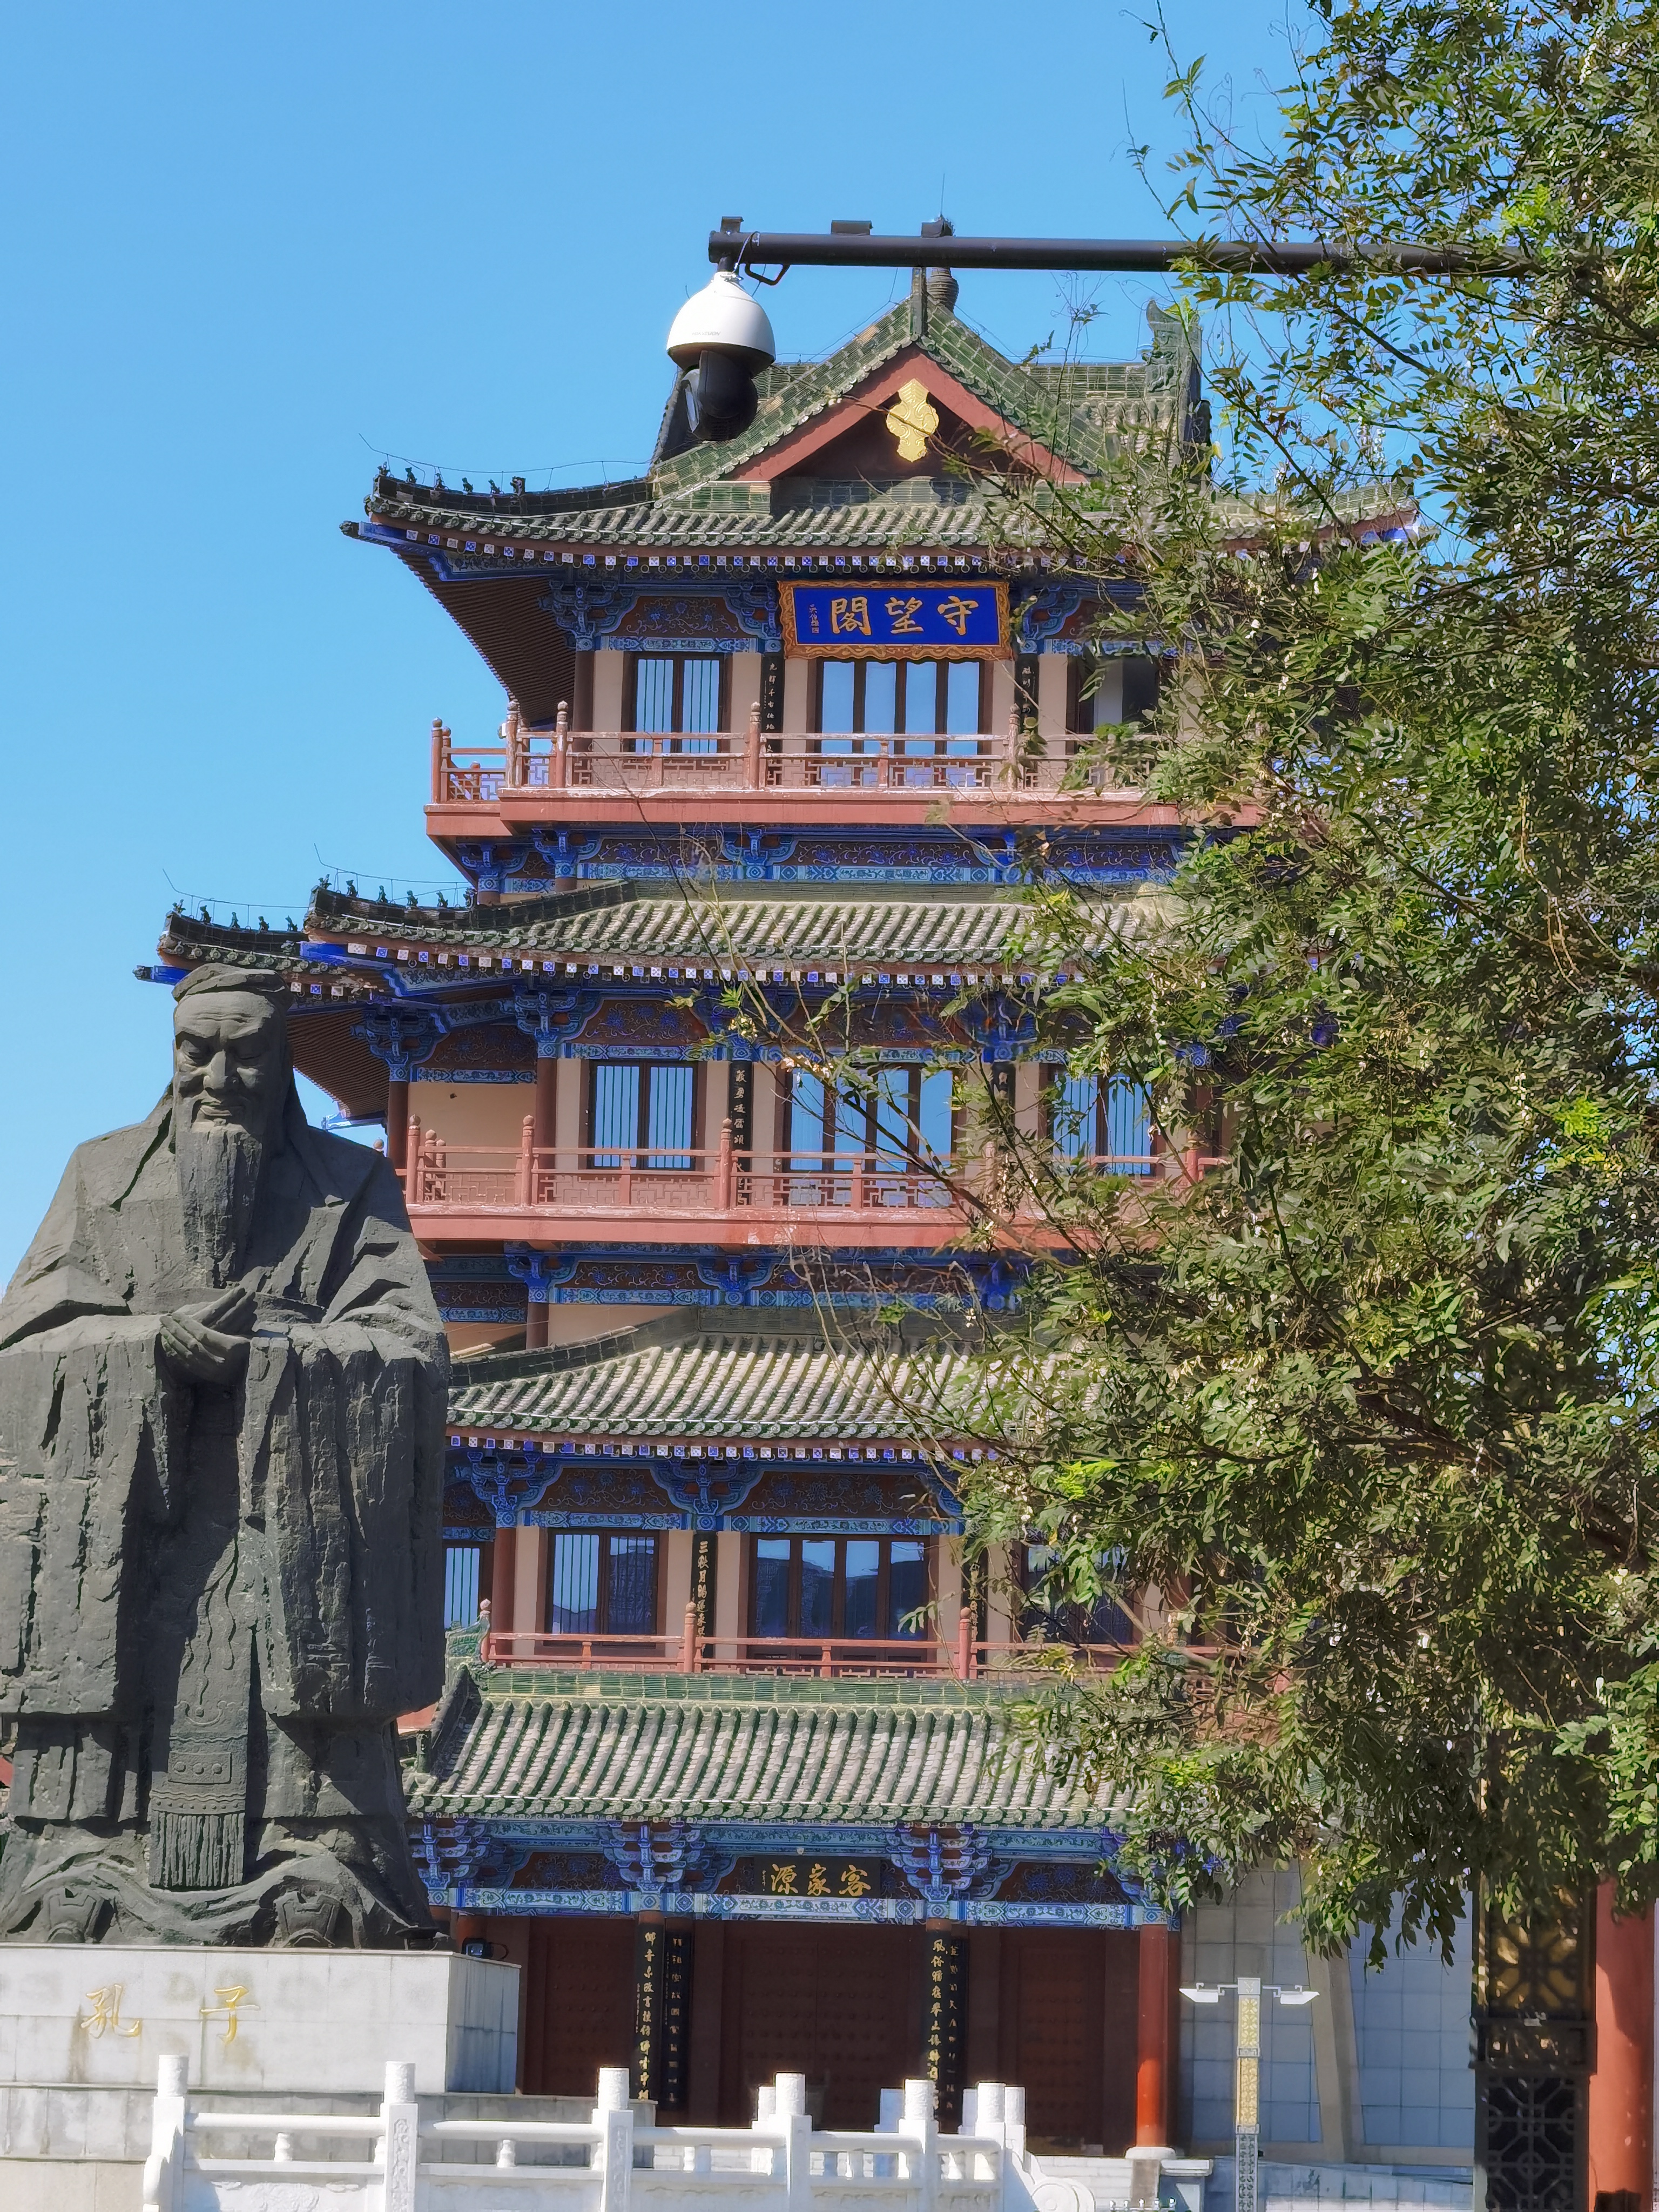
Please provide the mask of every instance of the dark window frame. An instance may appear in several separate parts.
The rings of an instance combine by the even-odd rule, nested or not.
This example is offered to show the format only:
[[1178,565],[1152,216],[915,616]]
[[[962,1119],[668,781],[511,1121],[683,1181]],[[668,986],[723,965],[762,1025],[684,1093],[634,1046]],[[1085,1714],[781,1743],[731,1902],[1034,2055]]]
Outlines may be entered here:
[[[644,1529],[596,1530],[580,1528],[549,1531],[540,1614],[544,1633],[563,1638],[618,1633],[641,1638],[662,1633],[665,1590],[665,1548],[660,1531]],[[554,1626],[551,1616],[555,1599],[556,1547],[560,1537],[593,1538],[599,1545],[594,1626],[587,1631]],[[649,1542],[652,1559],[652,1626],[647,1629],[612,1630],[609,1623],[611,1589],[610,1563],[613,1542]]]
[[[899,672],[896,683],[895,721],[903,722],[908,658],[885,662],[883,655],[840,656],[832,654],[814,659],[810,700],[811,734],[834,736],[864,735],[864,706],[866,669],[872,660],[896,666]],[[988,733],[990,686],[987,672],[991,664],[988,657],[964,659],[957,662],[934,661],[936,666],[975,665],[980,672],[975,727],[974,731],[951,731],[948,720],[949,681],[936,683],[935,721],[933,732],[897,730],[894,738],[982,735]],[[823,718],[823,671],[830,660],[850,660],[854,672],[853,731],[824,731]],[[932,656],[921,655],[914,658],[928,660]]]
[[[865,1101],[863,1147],[866,1156],[879,1152],[891,1158],[903,1158],[923,1165],[920,1139],[922,1078],[930,1073],[950,1073],[930,1068],[921,1063],[896,1062],[873,1071],[884,1076],[904,1075],[908,1079],[904,1140],[901,1146],[881,1136],[878,1122],[879,1103],[873,1089]],[[803,1150],[835,1153],[846,1103],[826,1081],[821,1084],[823,1103],[818,1144]],[[813,1079],[809,1070],[791,1071],[782,1097],[784,1124],[789,1142],[779,1149],[787,1152],[794,1148],[793,1122],[797,1082]],[[962,1109],[952,1082],[949,1158],[955,1159],[960,1144]]]
[[[731,734],[731,657],[730,653],[628,652],[623,686],[623,723],[625,734],[703,738]],[[638,678],[640,664],[644,659],[672,662],[672,731],[668,732],[641,732],[637,730]],[[719,673],[716,732],[688,732],[684,729],[685,664],[690,661],[712,661],[717,662]]]
[[[655,1069],[690,1066],[691,1089],[689,1142],[683,1149],[666,1144],[654,1149],[665,1158],[680,1158],[682,1149],[693,1154],[703,1149],[698,1140],[702,1128],[705,1085],[702,1064],[696,1062],[661,1061],[645,1058],[618,1060],[588,1060],[583,1085],[582,1124],[586,1138],[582,1149],[590,1154],[605,1149],[598,1140],[596,1128],[598,1082],[597,1071],[601,1067],[634,1066],[640,1073],[636,1117],[636,1136],[633,1146],[621,1147],[641,1154],[649,1151],[650,1080]],[[633,1164],[635,1172],[655,1172],[637,1158]]]
[[[1016,1626],[1022,1640],[1030,1638],[1034,1628],[1050,1626],[1061,1641],[1076,1644],[1135,1644],[1140,1641],[1140,1631],[1125,1601],[1107,1590],[1085,1608],[1081,1603],[1067,1603],[1051,1609],[1037,1604],[1030,1595],[1034,1584],[1042,1581],[1041,1571],[1034,1569],[1030,1553],[1053,1550],[1051,1547],[1027,1540],[1015,1547],[1015,1582],[1022,1596]],[[1121,1630],[1122,1633],[1103,1633],[1103,1630]]]
[[[926,1592],[924,1603],[933,1603],[937,1595],[937,1556],[933,1540],[925,1537],[763,1536],[750,1535],[746,1563],[748,1634],[757,1638],[763,1634],[758,1625],[760,1542],[784,1541],[790,1545],[787,1638],[811,1641],[823,1635],[834,1641],[892,1641],[896,1632],[888,1626],[880,1636],[867,1639],[848,1636],[846,1630],[846,1547],[848,1542],[875,1541],[879,1547],[875,1616],[880,1624],[891,1622],[891,1548],[894,1543],[921,1543]],[[832,1627],[827,1632],[801,1630],[802,1544],[831,1542],[836,1547],[832,1584]],[[926,1631],[903,1637],[902,1641],[921,1644],[928,1640]]]

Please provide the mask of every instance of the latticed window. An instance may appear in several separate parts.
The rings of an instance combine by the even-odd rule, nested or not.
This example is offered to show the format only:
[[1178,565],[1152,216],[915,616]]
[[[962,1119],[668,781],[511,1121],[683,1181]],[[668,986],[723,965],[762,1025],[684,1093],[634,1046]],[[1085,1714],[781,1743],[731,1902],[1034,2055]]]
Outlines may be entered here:
[[688,1171],[692,1165],[696,1068],[689,1063],[594,1062],[592,1067],[590,1106],[590,1140],[598,1170],[619,1168],[623,1150],[637,1154],[631,1164],[646,1170]]
[[712,737],[725,726],[723,707],[724,657],[719,656],[629,654],[625,692],[626,718],[629,729],[641,734],[684,735],[687,741],[674,750],[689,752],[711,752],[717,750]]
[[1052,1578],[1060,1555],[1051,1547],[1030,1543],[1019,1548],[1020,1580],[1024,1594],[1019,1620],[1020,1635],[1033,1640],[1079,1644],[1127,1644],[1138,1640],[1134,1620],[1109,1586],[1122,1568],[1121,1553],[1102,1553],[1095,1561],[1101,1582],[1108,1587],[1087,1601],[1069,1600]]
[[1049,1092],[1050,1129],[1056,1152],[1062,1160],[1076,1164],[1096,1162],[1110,1173],[1145,1176],[1152,1172],[1152,1119],[1150,1101],[1145,1087],[1124,1077],[1067,1076],[1054,1083]]
[[658,1540],[657,1535],[560,1531],[552,1536],[547,1626],[552,1634],[653,1635],[657,1628]]
[[818,1637],[886,1639],[926,1635],[927,1630],[909,1619],[929,1602],[927,1548],[924,1539],[787,1536],[754,1538],[750,1565],[750,1633],[758,1637]]
[[981,727],[982,664],[975,660],[937,661],[925,660],[890,661],[848,659],[818,661],[817,728],[823,733],[976,737]]
[[479,1544],[455,1543],[445,1547],[444,1628],[471,1626],[479,1618],[483,1549]]
[[795,1071],[791,1079],[789,1106],[790,1149],[799,1153],[872,1152],[896,1166],[908,1158],[949,1159],[952,1150],[952,1081],[950,1071],[902,1066],[877,1070],[868,1088],[852,1095],[805,1071]]

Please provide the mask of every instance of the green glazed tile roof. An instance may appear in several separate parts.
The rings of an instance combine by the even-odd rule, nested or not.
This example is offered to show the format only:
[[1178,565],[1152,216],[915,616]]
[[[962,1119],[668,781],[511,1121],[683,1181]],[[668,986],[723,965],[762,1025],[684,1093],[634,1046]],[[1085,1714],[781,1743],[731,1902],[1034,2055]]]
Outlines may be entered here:
[[432,1768],[407,1776],[413,1818],[474,1817],[967,1824],[1050,1831],[1109,1823],[1114,1806],[1103,1794],[1060,1779],[1018,1737],[1008,1698],[950,1685],[827,1683],[696,1677],[630,1681],[614,1676],[566,1681],[529,1694],[486,1695],[465,1731],[437,1730]]
[[923,1348],[890,1357],[827,1340],[816,1328],[742,1328],[716,1310],[690,1310],[573,1348],[497,1354],[456,1363],[450,1403],[451,1429],[638,1438],[708,1437],[758,1440],[833,1437],[850,1441],[918,1437],[922,1410],[939,1403],[963,1372],[963,1358],[946,1347]]
[[[346,941],[528,951],[580,962],[614,960],[799,966],[806,962],[840,968],[905,963],[957,969],[995,963],[1026,911],[1017,896],[975,899],[945,890],[933,897],[735,897],[727,901],[637,896],[583,913],[514,921],[511,906],[469,909],[453,918],[412,915],[394,921],[342,912],[310,925]],[[1130,926],[1151,904],[1127,899],[1102,911],[1090,939],[1103,944]]]

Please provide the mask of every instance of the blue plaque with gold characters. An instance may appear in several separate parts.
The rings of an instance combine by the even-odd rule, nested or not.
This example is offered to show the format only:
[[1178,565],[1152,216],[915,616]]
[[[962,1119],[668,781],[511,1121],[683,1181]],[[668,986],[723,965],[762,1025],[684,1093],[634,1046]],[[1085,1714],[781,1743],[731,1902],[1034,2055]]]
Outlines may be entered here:
[[811,657],[963,659],[1007,651],[1006,584],[999,580],[892,581],[870,578],[834,582],[781,582],[779,586],[786,651]]

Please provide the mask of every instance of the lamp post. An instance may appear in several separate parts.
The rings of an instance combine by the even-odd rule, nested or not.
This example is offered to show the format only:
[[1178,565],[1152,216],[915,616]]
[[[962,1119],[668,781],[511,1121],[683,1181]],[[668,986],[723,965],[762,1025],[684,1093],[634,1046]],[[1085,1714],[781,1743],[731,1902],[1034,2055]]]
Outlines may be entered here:
[[1182,1994],[1194,2003],[1218,2005],[1224,1994],[1233,1993],[1237,1997],[1235,2047],[1234,2124],[1236,2159],[1235,2212],[1257,2212],[1257,2166],[1259,2139],[1259,2076],[1261,2051],[1261,2006],[1264,1995],[1271,1995],[1279,2004],[1295,2008],[1312,2003],[1318,1992],[1298,1984],[1291,1988],[1265,1984],[1257,1977],[1240,1976],[1235,1983],[1218,1985],[1181,1985]]

